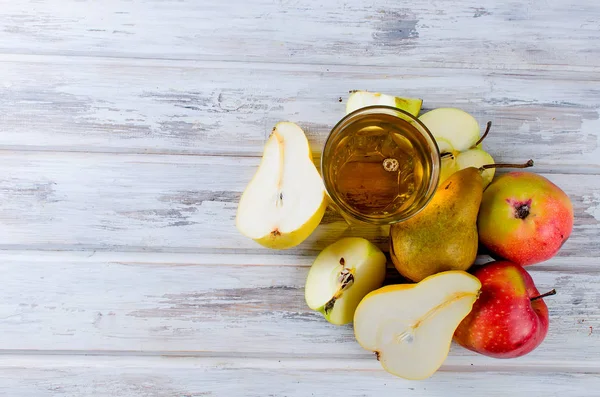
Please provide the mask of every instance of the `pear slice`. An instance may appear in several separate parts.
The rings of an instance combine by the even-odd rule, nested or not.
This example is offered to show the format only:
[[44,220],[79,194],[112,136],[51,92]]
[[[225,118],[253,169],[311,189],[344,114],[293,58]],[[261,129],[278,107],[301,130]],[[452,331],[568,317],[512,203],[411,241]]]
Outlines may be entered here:
[[452,145],[453,150],[458,151],[464,151],[469,149],[478,141],[480,134],[480,130],[479,125],[476,119],[468,113],[458,108],[436,108],[420,116],[419,119],[429,130],[436,139],[436,142],[440,137]]
[[[484,165],[489,164],[494,164],[495,162],[492,156],[481,148],[475,147],[475,148],[462,152],[457,155],[455,160],[458,171],[470,167],[479,168]],[[484,188],[488,186],[493,180],[495,173],[495,168],[489,168],[482,172],[482,176],[484,183]]]
[[402,98],[384,94],[358,90],[352,92],[348,99],[346,107],[346,115],[356,110],[367,106],[378,105],[382,105],[394,107],[403,110],[416,117],[419,113],[422,105],[422,99],[412,98]]
[[448,354],[454,332],[464,317],[468,315],[479,295],[481,284],[477,278],[463,271],[447,271],[430,276],[417,284],[405,284],[385,286],[368,294],[360,303],[355,313],[354,322],[354,330],[357,341],[365,349],[375,352],[384,369],[392,374],[407,379],[418,380],[427,378],[434,374],[444,362]]
[[447,140],[443,138],[435,138],[440,153],[450,153],[454,151],[454,148],[452,144]]
[[[444,154],[448,153],[452,156],[446,156],[442,158],[442,166],[438,186],[447,180],[453,173],[472,166],[478,168],[486,164],[494,164],[494,158],[481,148],[480,131],[479,125],[476,119],[468,113],[458,108],[438,108],[422,114],[419,118],[436,139],[440,153]],[[491,183],[496,171],[492,168],[487,170],[482,174],[484,181],[484,188]]]
[[240,232],[266,247],[276,249],[286,249],[298,245],[310,235],[321,221],[327,206],[327,199],[325,187],[313,161],[307,138],[300,127],[290,122],[280,122],[274,128],[265,146],[263,156],[257,171],[242,195],[238,207],[236,218],[236,226]]
[[305,289],[305,298],[308,305],[311,309],[321,312],[329,323],[339,325],[347,324],[352,321],[356,308],[363,297],[383,284],[386,272],[386,258],[379,248],[364,238],[354,237],[349,237],[341,239],[325,248],[316,258],[308,273]]

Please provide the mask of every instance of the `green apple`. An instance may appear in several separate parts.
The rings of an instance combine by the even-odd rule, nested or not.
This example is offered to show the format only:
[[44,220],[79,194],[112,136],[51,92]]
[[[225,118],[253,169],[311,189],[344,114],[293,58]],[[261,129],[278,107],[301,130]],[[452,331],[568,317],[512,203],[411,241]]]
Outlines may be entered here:
[[327,321],[333,324],[340,325],[346,324],[352,321],[356,308],[364,296],[382,285],[386,274],[386,258],[379,248],[364,238],[354,237],[350,237],[341,239],[325,248],[316,258],[309,271],[305,287],[305,301],[311,309],[321,312]]
[[348,99],[346,107],[346,115],[356,110],[367,106],[380,105],[395,107],[408,113],[416,117],[419,113],[422,105],[422,99],[412,98],[403,98],[385,94],[356,90],[358,91],[352,91]]
[[[442,166],[439,184],[443,183],[450,175],[464,168],[473,167],[479,168],[483,165],[495,163],[493,157],[481,148],[481,142],[489,132],[490,122],[483,137],[480,138],[480,130],[478,122],[469,113],[457,108],[437,108],[421,115],[419,119],[429,130],[435,138],[442,156]],[[484,171],[482,175],[485,188],[493,179],[496,170],[491,168]]]

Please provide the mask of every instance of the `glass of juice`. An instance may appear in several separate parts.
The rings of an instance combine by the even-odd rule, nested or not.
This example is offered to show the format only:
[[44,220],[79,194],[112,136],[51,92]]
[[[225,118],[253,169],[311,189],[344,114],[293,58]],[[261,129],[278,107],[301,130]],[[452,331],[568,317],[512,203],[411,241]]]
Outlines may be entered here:
[[333,204],[349,223],[356,221],[374,224],[390,224],[406,220],[424,208],[434,195],[438,183],[440,171],[440,153],[434,138],[428,130],[417,118],[406,112],[393,107],[376,105],[359,109],[347,115],[334,126],[326,141],[321,158],[321,168],[325,186]]

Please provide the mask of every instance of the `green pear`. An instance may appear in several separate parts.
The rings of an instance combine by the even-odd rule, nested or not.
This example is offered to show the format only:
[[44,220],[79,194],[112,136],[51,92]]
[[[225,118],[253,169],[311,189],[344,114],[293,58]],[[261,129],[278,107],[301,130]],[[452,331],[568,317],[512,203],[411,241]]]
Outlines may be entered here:
[[413,281],[418,282],[436,273],[451,270],[467,270],[476,258],[478,246],[478,238],[476,222],[483,191],[483,180],[480,170],[474,167],[469,167],[454,173],[439,187],[431,201],[421,212],[405,221],[392,225],[390,231],[390,252],[394,265],[403,276]]

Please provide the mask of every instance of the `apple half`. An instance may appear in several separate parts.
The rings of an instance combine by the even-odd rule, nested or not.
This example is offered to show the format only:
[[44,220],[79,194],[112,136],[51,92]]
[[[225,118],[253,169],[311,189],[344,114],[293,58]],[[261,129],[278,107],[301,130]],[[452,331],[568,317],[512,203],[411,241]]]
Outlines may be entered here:
[[365,295],[382,286],[386,272],[386,257],[379,248],[364,238],[354,237],[349,237],[341,239],[325,248],[317,257],[311,267],[308,274],[305,287],[305,299],[308,306],[312,309],[322,313],[327,321],[333,324],[340,325],[346,324],[352,321],[356,308]]
[[364,349],[375,352],[384,369],[392,374],[406,379],[419,380],[427,378],[434,374],[444,362],[448,354],[454,332],[463,319],[469,314],[481,291],[481,283],[477,278],[464,271],[446,271],[428,277],[416,284],[389,285],[369,293],[360,303],[354,315],[354,331],[357,341]]
[[[442,157],[442,164],[439,184],[443,183],[447,178],[456,172],[465,168],[472,167],[478,168],[487,164],[494,164],[494,160],[491,155],[482,149],[481,142],[489,132],[490,122],[483,137],[480,138],[480,130],[478,122],[472,115],[458,108],[436,108],[420,116],[419,120],[425,125],[435,138]],[[495,169],[491,168],[483,171],[484,189],[493,180]]]
[[236,218],[236,227],[242,234],[251,238],[265,247],[276,249],[287,249],[298,245],[312,233],[321,221],[327,206],[327,196],[323,182],[313,162],[308,141],[302,129],[296,124],[289,122],[280,122],[274,128],[265,146],[263,155],[258,169],[242,195],[238,207]]
[[414,98],[405,98],[379,93],[358,90],[356,91],[352,91],[347,101],[346,108],[346,115],[358,109],[369,106],[380,105],[395,107],[408,113],[416,117],[419,113],[422,105],[422,99]]

